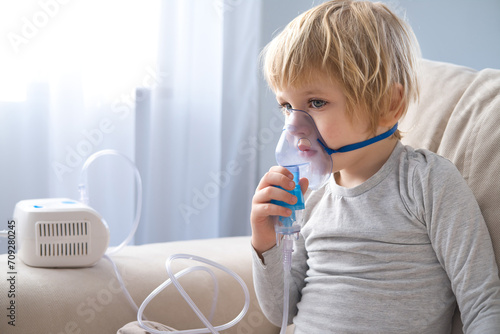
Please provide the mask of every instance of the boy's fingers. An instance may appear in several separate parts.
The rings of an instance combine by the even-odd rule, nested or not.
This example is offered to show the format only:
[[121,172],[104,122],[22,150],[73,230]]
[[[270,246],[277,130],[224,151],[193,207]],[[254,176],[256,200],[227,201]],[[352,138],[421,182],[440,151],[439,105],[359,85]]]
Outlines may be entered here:
[[302,194],[305,194],[308,188],[309,184],[309,182],[307,178],[301,178],[299,182],[299,184],[301,188]]
[[285,189],[290,190],[294,189],[295,185],[293,181],[293,177],[291,178],[284,174],[279,172],[270,170],[269,172],[264,175],[259,184],[256,191],[258,191],[267,187],[272,186],[279,186]]
[[254,206],[252,210],[256,217],[281,216],[288,217],[292,213],[290,209],[277,205],[269,203],[261,203]]
[[273,172],[280,173],[284,175],[293,180],[293,175],[287,168],[280,166],[274,166],[270,168],[269,172]]
[[264,203],[268,203],[272,200],[282,201],[294,205],[297,201],[297,197],[284,190],[276,187],[269,186],[256,192],[253,198],[253,203],[256,204]]

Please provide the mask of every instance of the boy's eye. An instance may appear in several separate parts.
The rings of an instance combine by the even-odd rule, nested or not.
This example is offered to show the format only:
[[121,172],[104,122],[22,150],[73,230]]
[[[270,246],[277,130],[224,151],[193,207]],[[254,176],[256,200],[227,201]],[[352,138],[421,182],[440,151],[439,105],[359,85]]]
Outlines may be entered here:
[[280,107],[281,109],[283,114],[286,115],[290,114],[290,111],[288,110],[292,109],[292,106],[288,103],[283,103],[285,104],[281,104]]
[[322,100],[311,100],[310,103],[311,107],[314,108],[320,108],[326,105],[327,102]]

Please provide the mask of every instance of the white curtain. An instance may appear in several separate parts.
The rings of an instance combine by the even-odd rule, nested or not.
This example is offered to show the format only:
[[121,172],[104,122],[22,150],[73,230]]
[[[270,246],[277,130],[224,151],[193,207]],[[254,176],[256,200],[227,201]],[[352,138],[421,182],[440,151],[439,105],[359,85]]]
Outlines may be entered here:
[[[0,151],[3,162],[0,166],[0,217],[6,224],[17,201],[30,198],[53,197],[78,198],[77,188],[83,163],[93,153],[103,149],[115,149],[135,160],[143,177],[144,189],[142,221],[135,239],[137,243],[249,234],[250,201],[256,184],[257,149],[252,142],[257,126],[258,86],[258,60],[260,29],[260,1],[225,0],[83,1],[44,0],[15,2],[0,5],[0,17],[2,33],[0,60]],[[110,226],[112,244],[117,244],[128,234],[135,206],[133,173],[128,166],[114,156],[99,158],[89,169],[90,204],[103,215]]]
[[[256,180],[256,155],[250,160],[247,152],[250,148],[245,146],[257,127],[258,86],[259,18],[260,8],[259,1],[166,1],[162,3],[162,12],[159,60],[160,78],[159,85],[152,92],[150,108],[150,131],[138,131],[138,153],[143,154],[139,162],[146,186],[142,227],[137,234],[137,241],[142,242],[250,234],[248,220],[251,200]],[[143,110],[138,108],[138,118]]]

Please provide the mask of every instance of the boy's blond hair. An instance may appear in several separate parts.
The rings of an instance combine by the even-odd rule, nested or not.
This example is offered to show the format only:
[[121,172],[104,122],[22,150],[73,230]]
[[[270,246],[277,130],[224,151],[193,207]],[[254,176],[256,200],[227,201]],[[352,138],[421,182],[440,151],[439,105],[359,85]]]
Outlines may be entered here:
[[[391,107],[391,96],[394,91],[393,87],[399,83],[402,87],[402,97],[399,107],[403,108],[402,117],[406,112],[409,102],[418,96],[416,72],[417,59],[420,55],[419,47],[412,29],[383,4],[364,1],[339,0],[326,2],[307,11],[296,18],[263,49],[264,73],[267,81],[274,91],[290,86],[298,87],[314,80],[315,76],[325,74],[334,82],[339,83],[343,90],[347,100],[347,110],[351,119],[370,119],[371,131],[375,133],[380,120]],[[400,138],[399,131],[395,135]]]

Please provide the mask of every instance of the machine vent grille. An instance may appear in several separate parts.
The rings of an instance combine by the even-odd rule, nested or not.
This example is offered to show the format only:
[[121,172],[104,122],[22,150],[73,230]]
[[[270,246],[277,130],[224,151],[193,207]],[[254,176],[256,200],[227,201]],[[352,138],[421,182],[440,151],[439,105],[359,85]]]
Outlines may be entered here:
[[81,236],[87,236],[89,233],[88,222],[39,222],[38,225],[38,237],[52,237]]
[[89,245],[90,243],[90,226],[89,222],[83,221],[70,221],[66,222],[37,222],[36,226],[37,248],[38,255],[44,257],[60,257],[85,256],[90,253]]
[[78,243],[40,243],[39,248],[39,255],[44,257],[49,256],[57,256],[55,257],[64,256],[83,256],[88,255],[88,242],[80,242]]

